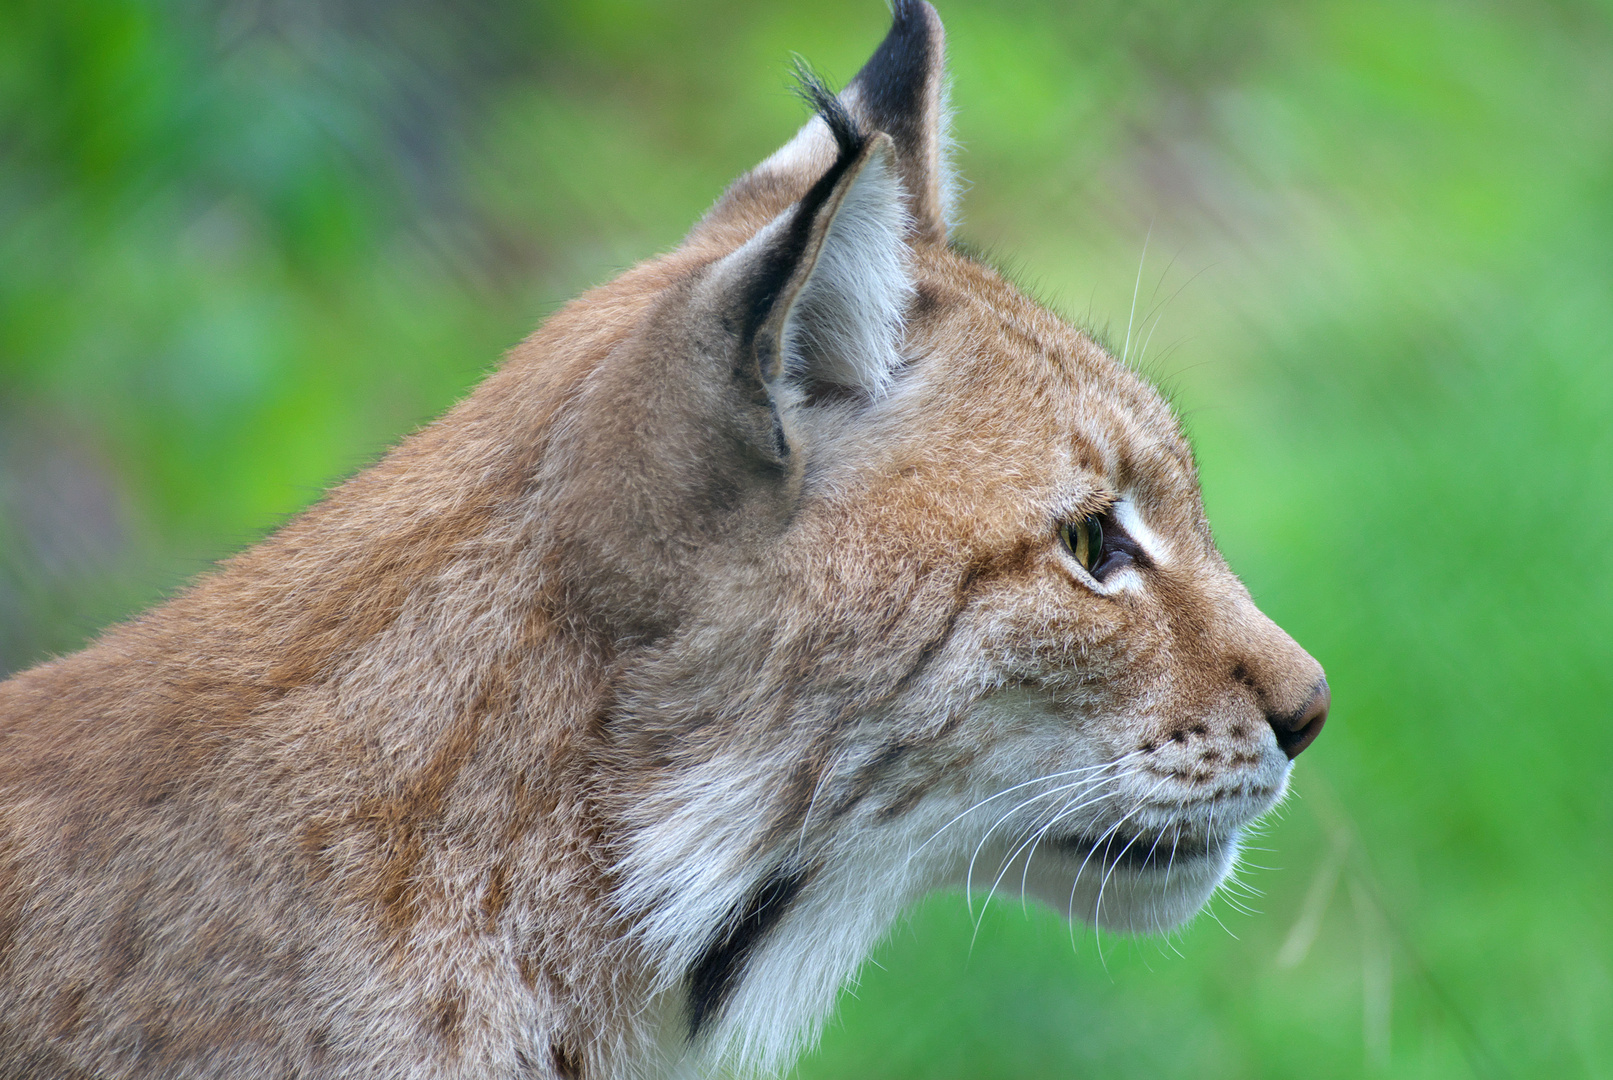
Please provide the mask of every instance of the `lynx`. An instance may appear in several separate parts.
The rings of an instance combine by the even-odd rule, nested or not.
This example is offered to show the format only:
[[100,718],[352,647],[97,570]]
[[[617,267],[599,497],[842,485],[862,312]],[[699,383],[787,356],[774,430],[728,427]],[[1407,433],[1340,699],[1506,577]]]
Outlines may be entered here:
[[1322,728],[1330,697],[1320,666],[1258,610],[1212,544],[1189,447],[1164,400],[1104,350],[950,243],[941,24],[928,4],[902,0],[885,42],[838,96],[807,80],[815,115],[787,145],[733,184],[679,247],[590,292],[550,319],[461,405],[168,603],[0,686],[0,1074],[9,1077],[622,1078],[781,1070],[809,1043],[844,985],[903,908],[937,887],[1022,887],[1070,917],[1125,931],[1161,931],[1190,917],[1229,871],[1244,827],[1280,799],[1294,758]]

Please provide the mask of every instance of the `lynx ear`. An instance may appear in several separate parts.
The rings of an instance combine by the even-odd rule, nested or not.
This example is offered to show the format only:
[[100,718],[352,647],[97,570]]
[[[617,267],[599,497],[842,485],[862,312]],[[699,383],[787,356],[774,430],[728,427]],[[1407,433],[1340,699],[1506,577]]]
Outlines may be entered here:
[[[944,38],[941,22],[931,5],[920,0],[895,0],[892,26],[881,45],[839,96],[840,105],[863,133],[884,132],[892,141],[894,168],[903,186],[909,240],[944,241],[949,233],[956,185],[946,159],[949,114],[945,99]],[[795,199],[839,156],[838,138],[820,112],[787,144],[734,184],[690,237],[744,235]]]
[[899,171],[909,198],[908,209],[915,233],[925,239],[944,240],[950,228],[956,187],[946,156],[950,142],[944,59],[944,32],[937,12],[922,0],[895,0],[892,27],[876,52],[841,93],[841,98],[865,130],[887,132],[895,144]]
[[903,315],[913,290],[908,271],[907,216],[893,139],[884,133],[864,134],[837,97],[810,80],[804,90],[818,107],[818,121],[834,140],[838,153],[824,173],[799,201],[761,228],[752,238],[713,267],[710,284],[724,294],[723,306],[739,315],[742,353],[755,356],[756,369],[776,410],[798,396],[811,397],[822,389],[842,388],[877,397],[885,391],[897,365]]

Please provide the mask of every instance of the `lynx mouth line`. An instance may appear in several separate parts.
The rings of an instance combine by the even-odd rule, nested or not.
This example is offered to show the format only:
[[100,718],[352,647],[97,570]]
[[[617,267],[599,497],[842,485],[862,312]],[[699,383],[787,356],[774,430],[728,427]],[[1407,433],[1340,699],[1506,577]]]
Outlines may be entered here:
[[1095,855],[1104,868],[1122,866],[1135,871],[1157,870],[1165,871],[1172,865],[1208,858],[1220,852],[1228,842],[1226,837],[1166,835],[1165,830],[1123,834],[1106,833],[1099,837],[1072,835],[1049,838],[1047,845],[1070,856],[1092,859]]

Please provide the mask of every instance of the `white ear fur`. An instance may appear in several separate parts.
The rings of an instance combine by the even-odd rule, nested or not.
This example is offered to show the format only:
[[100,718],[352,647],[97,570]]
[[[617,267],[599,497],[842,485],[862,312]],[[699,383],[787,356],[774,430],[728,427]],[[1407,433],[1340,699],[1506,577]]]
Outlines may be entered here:
[[[822,174],[835,160],[837,149],[827,124],[818,116],[814,116],[787,142],[753,170],[753,175],[814,176]],[[958,176],[953,159],[958,146],[952,132],[952,115],[949,82],[943,81],[939,90],[939,107],[936,115],[938,151],[935,166],[938,170],[937,185],[940,195],[943,230],[949,236],[957,222],[958,206],[966,183]],[[857,106],[859,95],[854,85],[841,92],[841,97],[853,110]]]
[[953,114],[950,79],[944,79],[940,85],[937,127],[938,152],[937,156],[938,186],[940,197],[940,209],[945,236],[950,238],[959,221],[959,207],[963,193],[968,186],[958,173],[954,159],[960,147],[953,133]]
[[860,389],[874,397],[882,396],[901,360],[898,352],[904,313],[914,288],[908,270],[909,249],[904,239],[908,224],[902,187],[887,146],[877,149],[852,183],[830,223],[811,274],[794,299],[783,329],[783,353],[790,378]]
[[827,124],[821,116],[814,115],[798,130],[795,136],[752,170],[754,174],[768,174],[814,176],[821,175],[836,159],[837,147]]

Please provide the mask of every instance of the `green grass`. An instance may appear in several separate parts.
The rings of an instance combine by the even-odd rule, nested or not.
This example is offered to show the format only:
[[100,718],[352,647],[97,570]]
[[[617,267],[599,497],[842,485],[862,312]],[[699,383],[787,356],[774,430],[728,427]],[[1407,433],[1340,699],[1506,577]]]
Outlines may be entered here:
[[[962,237],[1006,258],[1036,294],[1122,345],[1142,262],[1131,355],[1169,388],[1195,438],[1221,546],[1263,606],[1327,666],[1336,705],[1325,736],[1298,764],[1294,796],[1257,843],[1246,885],[1169,942],[1103,938],[999,898],[975,927],[959,896],[933,899],[882,949],[800,1077],[1613,1077],[1613,558],[1613,25],[1598,3],[997,3],[945,1],[966,194]],[[466,392],[505,349],[569,294],[673,243],[729,179],[784,140],[801,117],[786,76],[791,50],[843,80],[884,30],[880,4],[685,4],[287,5],[274,28],[253,24],[242,6],[90,0],[0,11],[0,671],[67,649],[265,531]]]

